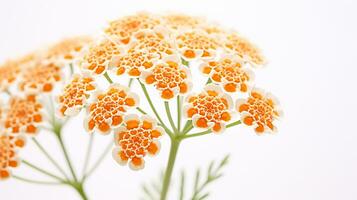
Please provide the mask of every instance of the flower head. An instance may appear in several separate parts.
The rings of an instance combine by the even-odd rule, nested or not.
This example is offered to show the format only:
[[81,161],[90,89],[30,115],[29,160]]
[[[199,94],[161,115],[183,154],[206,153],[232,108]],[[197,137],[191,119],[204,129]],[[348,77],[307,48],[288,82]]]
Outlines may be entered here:
[[226,92],[237,92],[235,91],[247,92],[251,85],[253,78],[253,72],[243,67],[243,64],[239,58],[234,56],[226,56],[217,61],[211,61],[202,63],[200,67],[200,71],[204,74],[209,76],[213,81],[221,85]]
[[65,86],[64,90],[58,99],[58,102],[60,106],[59,110],[61,115],[64,116],[72,116],[78,114],[79,112],[83,107],[86,103],[87,99],[90,97],[90,93],[94,91],[96,88],[96,86],[92,77],[84,75],[82,75],[74,74],[71,82]]
[[6,90],[17,78],[21,71],[21,69],[17,62],[10,60],[0,66],[0,91]]
[[20,162],[17,150],[25,145],[26,141],[24,136],[20,135],[14,136],[11,135],[6,132],[2,132],[1,134],[0,132],[0,180],[4,180],[10,178],[11,176],[11,168],[15,168],[19,166]]
[[165,100],[170,100],[179,94],[183,95],[188,93],[190,89],[192,84],[190,78],[190,72],[186,67],[182,65],[180,60],[175,56],[171,56],[163,59],[163,61],[154,65],[154,67],[149,71],[143,73],[142,77],[142,81],[148,84],[153,84],[160,93],[161,97]]
[[223,92],[219,86],[212,84],[210,84],[205,87],[204,91],[199,94],[190,96],[187,99],[188,104],[184,108],[184,113],[187,118],[191,119],[194,126],[198,128],[209,129],[216,133],[224,131],[227,122],[231,120],[232,116],[231,110],[233,106],[231,97]]
[[157,126],[157,122],[149,116],[144,116],[140,117],[134,114],[132,115],[127,115],[124,120],[124,126],[118,128],[115,132],[115,143],[116,147],[113,151],[113,157],[119,164],[124,165],[128,162],[131,169],[136,170],[142,169],[144,166],[144,157],[148,154],[153,156],[159,153],[160,148],[160,144],[158,140],[159,137],[164,134],[163,128]]
[[128,44],[132,39],[133,34],[140,30],[145,29],[152,29],[158,25],[162,23],[160,18],[157,17],[148,13],[138,13],[138,14],[121,18],[117,20],[110,22],[109,27],[105,29],[105,33],[113,37],[118,38],[121,43],[124,44]]
[[96,100],[91,104],[89,105],[88,109],[89,115],[85,121],[85,127],[88,131],[93,132],[96,128],[100,133],[105,134],[109,133],[112,129],[122,125],[124,113],[126,113],[128,109],[136,107],[139,103],[139,97],[135,94],[128,91],[129,89],[123,86],[116,84],[112,84],[109,88],[105,93],[101,93],[96,96]]
[[70,62],[77,58],[80,54],[80,53],[83,49],[85,47],[92,41],[92,38],[88,36],[76,36],[78,37],[73,37],[64,39],[61,41],[49,47],[45,53],[45,58],[54,62],[58,64],[63,64],[63,62]]
[[121,53],[121,51],[116,43],[110,39],[104,38],[97,43],[93,43],[89,48],[89,49],[85,54],[83,58],[82,64],[83,68],[92,72],[95,74],[103,74],[109,67],[117,65],[115,63],[118,57]]
[[228,34],[226,35],[225,46],[228,50],[232,51],[238,55],[243,59],[253,64],[253,66],[259,66],[263,65],[267,62],[266,61],[261,51],[254,45],[246,39],[240,36],[236,33],[231,33],[233,34]]
[[40,92],[50,92],[54,89],[55,83],[60,81],[62,76],[61,72],[61,68],[55,64],[53,63],[39,62],[34,65],[23,70],[22,69],[22,74],[21,79],[19,83],[19,86],[20,90],[27,92],[33,93]]
[[38,132],[38,126],[43,120],[43,115],[41,112],[42,106],[34,95],[29,95],[25,98],[15,97],[10,98],[9,107],[6,111],[6,115],[4,119],[4,125],[6,129],[10,129],[10,133],[27,133],[32,135]]
[[276,128],[273,123],[274,120],[279,118],[282,114],[282,111],[280,109],[279,104],[275,97],[271,94],[255,88],[252,90],[248,99],[238,99],[236,103],[236,109],[241,115],[241,119],[243,123],[249,126],[253,126],[257,134],[261,134],[267,131],[271,132],[275,132]]
[[192,30],[190,31],[182,32],[176,37],[176,41],[177,47],[182,55],[186,60],[191,60],[199,58],[208,59],[210,59],[216,56],[217,51],[221,46],[218,39],[214,38],[207,34],[203,31],[197,30]]

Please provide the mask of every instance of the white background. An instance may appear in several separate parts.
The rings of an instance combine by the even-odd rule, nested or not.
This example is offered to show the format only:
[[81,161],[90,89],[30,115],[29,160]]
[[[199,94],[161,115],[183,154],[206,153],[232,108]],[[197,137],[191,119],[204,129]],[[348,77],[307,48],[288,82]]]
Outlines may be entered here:
[[[190,175],[188,179],[192,181],[194,169],[200,166],[206,168],[210,160],[220,158],[231,152],[231,163],[225,170],[226,176],[211,187],[211,199],[273,200],[314,200],[318,199],[331,200],[343,199],[348,200],[357,199],[357,129],[356,60],[357,30],[356,26],[357,10],[356,2],[352,0],[308,0],[292,1],[280,0],[268,1],[246,0],[209,0],[150,0],[80,1],[68,0],[54,1],[44,0],[40,1],[0,0],[0,61],[23,54],[44,44],[53,42],[65,36],[86,33],[96,33],[104,26],[107,20],[144,10],[153,12],[176,11],[205,16],[220,23],[238,30],[260,46],[270,61],[268,67],[256,73],[257,85],[273,92],[280,99],[286,116],[279,125],[279,134],[275,135],[257,136],[248,128],[241,127],[230,130],[221,135],[211,135],[187,141],[182,145],[174,175],[177,180],[180,169],[186,168]],[[163,148],[158,157],[147,159],[147,167],[139,172],[132,172],[128,168],[116,165],[109,156],[99,170],[89,179],[87,190],[92,199],[137,199],[141,196],[140,186],[143,181],[148,181],[155,177],[166,162],[168,151],[168,137],[162,140]],[[0,200],[35,199],[39,200],[60,199],[79,199],[70,188],[54,186],[38,186],[12,180],[0,183]],[[87,137],[81,128],[66,129],[66,141],[74,153],[77,168],[80,168]],[[41,165],[50,167],[33,146],[29,144],[22,156]],[[52,136],[44,131],[39,138],[57,158],[61,158]],[[41,177],[22,168],[15,172],[28,177]],[[72,121],[69,127],[79,127],[80,121]],[[99,143],[109,138],[98,136]],[[102,147],[97,147],[94,152],[99,152]],[[170,199],[176,199],[174,192]]]

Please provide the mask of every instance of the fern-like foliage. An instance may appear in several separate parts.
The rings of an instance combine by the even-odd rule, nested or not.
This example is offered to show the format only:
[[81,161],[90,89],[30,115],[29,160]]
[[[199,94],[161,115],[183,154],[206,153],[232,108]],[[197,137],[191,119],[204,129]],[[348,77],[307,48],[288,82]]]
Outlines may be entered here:
[[209,186],[209,185],[223,176],[222,169],[228,164],[229,160],[229,155],[227,155],[217,164],[216,162],[212,161],[209,166],[205,175],[201,178],[202,174],[203,175],[199,169],[196,172],[195,180],[194,185],[192,196],[190,199],[193,200],[204,200],[208,198],[210,194],[210,192],[206,191],[207,186]]
[[[224,167],[228,164],[229,160],[229,154],[222,159],[222,160],[218,162],[212,161],[209,165],[208,169],[204,171],[200,169],[197,169],[195,175],[193,187],[191,195],[187,195],[186,188],[186,184],[187,180],[185,171],[183,170],[180,175],[178,192],[178,200],[205,200],[209,198],[210,192],[206,190],[208,186],[223,176],[223,172],[222,171]],[[158,179],[146,184],[142,186],[143,195],[142,200],[159,200],[160,198],[161,191],[164,174],[162,170]]]

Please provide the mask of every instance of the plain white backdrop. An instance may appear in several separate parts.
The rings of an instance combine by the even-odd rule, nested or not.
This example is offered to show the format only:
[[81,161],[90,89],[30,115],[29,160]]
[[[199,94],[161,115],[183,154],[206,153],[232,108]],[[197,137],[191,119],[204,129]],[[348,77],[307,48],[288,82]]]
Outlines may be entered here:
[[[24,54],[42,45],[50,43],[67,36],[98,32],[111,19],[141,11],[161,12],[175,11],[204,16],[241,32],[261,47],[269,60],[269,66],[256,72],[257,86],[268,89],[280,99],[286,116],[279,125],[279,131],[277,135],[256,136],[251,129],[241,127],[230,130],[219,136],[211,135],[190,140],[183,144],[179,154],[174,176],[177,181],[180,170],[184,167],[190,173],[188,179],[192,181],[194,170],[198,167],[205,167],[213,159],[218,159],[230,152],[232,161],[225,171],[226,176],[209,188],[212,192],[210,199],[240,200],[314,200],[318,199],[331,200],[343,199],[348,200],[357,199],[357,104],[357,96],[356,92],[357,80],[356,48],[357,44],[357,3],[352,0],[303,0],[297,1],[275,0],[271,1],[243,0],[123,0],[80,1],[68,0],[56,1],[44,0],[0,0],[0,61]],[[168,152],[168,137],[162,140],[162,150],[158,157],[148,160],[146,168],[139,172],[132,172],[126,167],[117,166],[109,155],[101,167],[88,182],[87,190],[92,199],[123,199],[128,200],[137,199],[141,196],[140,183],[154,179],[166,163]],[[80,199],[70,188],[54,186],[38,186],[11,180],[0,183],[0,200],[15,200],[30,199],[45,200]],[[86,135],[79,125],[80,121],[73,120],[69,126],[78,128],[66,129],[66,141],[75,154],[73,158],[78,164],[82,161],[86,143]],[[44,131],[39,138],[56,157],[62,159],[52,137]],[[45,166],[46,161],[38,153],[33,145],[29,145],[23,156]],[[30,177],[41,177],[22,168],[15,172]],[[104,144],[107,138],[99,137],[95,154],[100,152],[100,144]],[[173,191],[170,200],[177,199]]]

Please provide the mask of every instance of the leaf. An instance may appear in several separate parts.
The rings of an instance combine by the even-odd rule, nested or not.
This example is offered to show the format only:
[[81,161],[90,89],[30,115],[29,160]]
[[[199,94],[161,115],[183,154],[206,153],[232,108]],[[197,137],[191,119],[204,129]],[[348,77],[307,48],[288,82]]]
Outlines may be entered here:
[[208,198],[210,193],[208,192],[204,193],[208,185],[215,181],[219,179],[223,176],[222,170],[229,162],[229,155],[226,155],[216,166],[216,162],[212,161],[209,166],[207,170],[207,172],[206,179],[201,182],[200,181],[200,173],[201,175],[199,168],[196,172],[193,194],[191,200],[203,200]]

